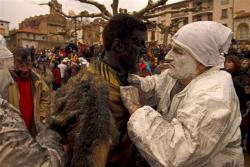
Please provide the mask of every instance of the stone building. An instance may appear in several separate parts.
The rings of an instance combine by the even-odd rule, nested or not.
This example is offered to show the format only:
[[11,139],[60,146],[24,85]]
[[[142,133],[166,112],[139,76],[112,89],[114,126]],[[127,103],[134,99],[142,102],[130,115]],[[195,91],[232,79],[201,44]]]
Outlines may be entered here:
[[[53,6],[54,7],[50,7],[50,14],[48,14],[27,18],[19,24],[19,30],[11,32],[11,40],[13,39],[14,41],[10,41],[10,47],[17,46],[23,46],[23,45],[27,39],[28,34],[32,34],[36,36],[36,40],[35,38],[28,38],[30,42],[29,41],[28,45],[32,45],[32,44],[39,49],[51,48],[57,46],[63,46],[66,44],[65,43],[69,42],[69,37],[68,33],[70,30],[68,26],[68,22],[70,21],[61,15],[57,12],[62,10],[62,5],[57,2],[57,0],[51,0],[51,2],[50,2]],[[41,41],[40,39],[40,34],[42,37]],[[18,41],[23,41],[21,42],[16,42]]]
[[102,33],[104,24],[101,19],[95,19],[94,21],[90,23],[83,26],[82,31],[82,37],[83,43],[90,45],[98,44],[99,45],[103,43],[102,38]]
[[[176,30],[185,24],[197,21],[204,21],[206,20],[219,22],[226,26],[230,27],[234,32],[234,38],[237,40],[243,40],[250,41],[249,28],[250,24],[249,23],[249,17],[250,9],[249,0],[183,0],[183,1],[171,4],[168,4],[162,7],[157,9],[158,11],[167,10],[171,10],[189,7],[196,7],[196,6],[201,8],[201,10],[192,12],[184,12],[162,15],[164,16],[157,17],[156,22],[161,23],[167,26],[174,22],[178,23]],[[162,44],[164,40],[163,35],[160,29],[156,27],[154,31],[155,37],[153,38],[158,44]],[[148,32],[148,37],[151,37],[148,41],[152,40],[152,32],[150,29]],[[170,34],[168,37],[168,41],[169,43]]]
[[0,20],[0,34],[4,36],[4,37],[8,37],[9,35],[9,24],[10,22],[4,20]]
[[237,36],[235,36],[238,41],[245,41],[249,43],[250,43],[250,12],[242,12],[238,13],[236,17],[234,19],[235,35]]
[[67,30],[66,28],[67,20],[62,16],[56,13],[51,13],[53,14],[49,14],[37,16],[25,19],[24,21],[19,24],[19,29],[28,29],[32,31],[38,31],[47,35],[47,38],[48,46],[52,46],[51,47],[64,44],[65,40],[66,42],[65,35]]
[[10,32],[10,39],[8,43],[9,48],[12,49],[16,47],[31,48],[29,47],[40,48],[44,48],[45,45],[46,47],[47,39],[47,34],[39,31],[38,30],[24,29],[20,29],[18,30],[14,30]]

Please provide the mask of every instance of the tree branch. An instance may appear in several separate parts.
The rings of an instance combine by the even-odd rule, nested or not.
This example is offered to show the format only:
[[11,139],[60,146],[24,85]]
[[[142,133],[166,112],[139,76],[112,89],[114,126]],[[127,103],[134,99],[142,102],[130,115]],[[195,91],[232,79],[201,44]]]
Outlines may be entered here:
[[[72,19],[82,17],[91,17],[89,18],[101,17],[107,20],[108,20],[110,19],[105,16],[103,16],[103,13],[88,13],[88,11],[85,11],[87,10],[81,12],[80,14],[71,16],[69,15],[68,15],[60,10],[56,9],[58,8],[52,8],[55,9],[57,13],[62,15],[63,16],[67,18],[71,18]],[[51,7],[53,7],[51,3],[42,3],[38,5],[47,5]]]
[[168,10],[153,14],[147,14],[142,16],[141,18],[143,19],[147,19],[157,17],[165,14],[174,13],[187,12],[194,11],[198,10],[194,7],[192,8],[182,8],[175,10]]
[[146,4],[151,5],[153,4],[153,0],[148,0],[148,3]]
[[144,19],[142,20],[144,20],[148,23],[152,24],[156,26],[160,29],[162,34],[163,34],[167,31],[169,34],[173,35],[173,33],[176,33],[171,29],[178,27],[179,23],[184,20],[183,19],[182,17],[180,20],[179,20],[175,22],[170,22],[172,23],[168,26],[161,23],[153,22],[149,20],[146,18]]
[[168,0],[159,0],[155,2],[153,2],[150,0],[149,0],[147,6],[139,11],[138,12],[134,12],[134,14],[133,14],[135,17],[142,18],[143,15],[147,12],[159,6],[164,5],[165,5]]
[[98,17],[102,17],[102,13],[93,13],[89,14],[88,12],[84,11],[80,13],[80,14],[72,16],[68,15],[66,15],[66,14],[61,12],[61,13],[64,17],[71,18],[87,17],[93,18]]
[[112,17],[112,14],[108,11],[104,5],[92,0],[76,0],[83,3],[85,3],[90,4],[96,6],[104,15],[108,17]]
[[111,5],[113,11],[113,15],[119,14],[118,13],[118,8],[119,0],[113,0],[113,3]]
[[110,17],[107,16],[102,13],[102,16],[101,17],[106,20],[110,20]]

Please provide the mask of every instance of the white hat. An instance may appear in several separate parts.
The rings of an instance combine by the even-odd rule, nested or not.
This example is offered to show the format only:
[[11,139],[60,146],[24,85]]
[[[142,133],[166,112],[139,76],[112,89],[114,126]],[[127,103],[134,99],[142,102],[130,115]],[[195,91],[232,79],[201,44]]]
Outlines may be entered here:
[[227,53],[228,50],[231,44],[231,40],[233,36],[232,30],[219,23],[211,21],[199,21],[201,22],[196,22],[188,24],[179,29],[173,37],[173,43],[188,51],[197,61],[206,66],[215,66],[224,67],[224,62],[225,58],[223,57],[223,53]]
[[6,42],[2,35],[0,35],[0,69],[5,68],[9,68],[13,66],[13,55],[6,46]]

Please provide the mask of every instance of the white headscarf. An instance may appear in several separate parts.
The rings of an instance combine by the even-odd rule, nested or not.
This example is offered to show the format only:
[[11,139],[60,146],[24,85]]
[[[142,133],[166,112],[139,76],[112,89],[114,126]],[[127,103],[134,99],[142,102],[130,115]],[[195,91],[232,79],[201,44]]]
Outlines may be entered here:
[[6,46],[6,42],[2,35],[0,35],[0,97],[3,96],[3,95],[7,88],[9,84],[14,83],[14,81],[8,69],[14,66],[13,63],[13,55],[8,49]]
[[13,67],[13,55],[6,46],[6,42],[3,36],[1,34],[0,36],[0,69]]
[[173,43],[190,52],[195,59],[202,64],[206,66],[215,66],[224,67],[224,63],[225,57],[224,59],[223,53],[227,53],[228,50],[231,44],[231,40],[233,36],[233,33],[231,29],[219,23],[210,21],[199,21],[201,22],[196,22],[188,24],[179,29],[173,37]]

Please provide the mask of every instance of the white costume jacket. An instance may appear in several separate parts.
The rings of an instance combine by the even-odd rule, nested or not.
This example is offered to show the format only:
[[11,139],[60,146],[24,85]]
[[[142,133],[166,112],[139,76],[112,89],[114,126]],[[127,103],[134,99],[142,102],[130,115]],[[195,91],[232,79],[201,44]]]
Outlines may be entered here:
[[175,85],[176,81],[168,75],[168,70],[162,72],[162,74],[145,78],[139,78],[142,91],[148,104],[157,105],[157,111],[147,105],[139,109],[131,115],[128,125],[129,136],[142,154],[153,167],[163,166],[170,167],[176,166],[197,167],[207,166],[211,167],[234,166],[244,166],[244,160],[241,145],[241,135],[240,128],[241,118],[238,98],[235,92],[230,74],[224,71],[220,71],[217,67],[214,67],[194,78],[181,92],[175,94],[170,105],[170,92]]
[[7,100],[2,99],[0,94],[0,167],[18,167],[16,166],[24,167],[59,167],[64,165],[64,156],[62,148],[60,142],[61,137],[53,131],[48,129],[44,129],[40,131],[36,137],[36,140],[34,140],[27,129],[21,115],[20,111],[6,101]]

